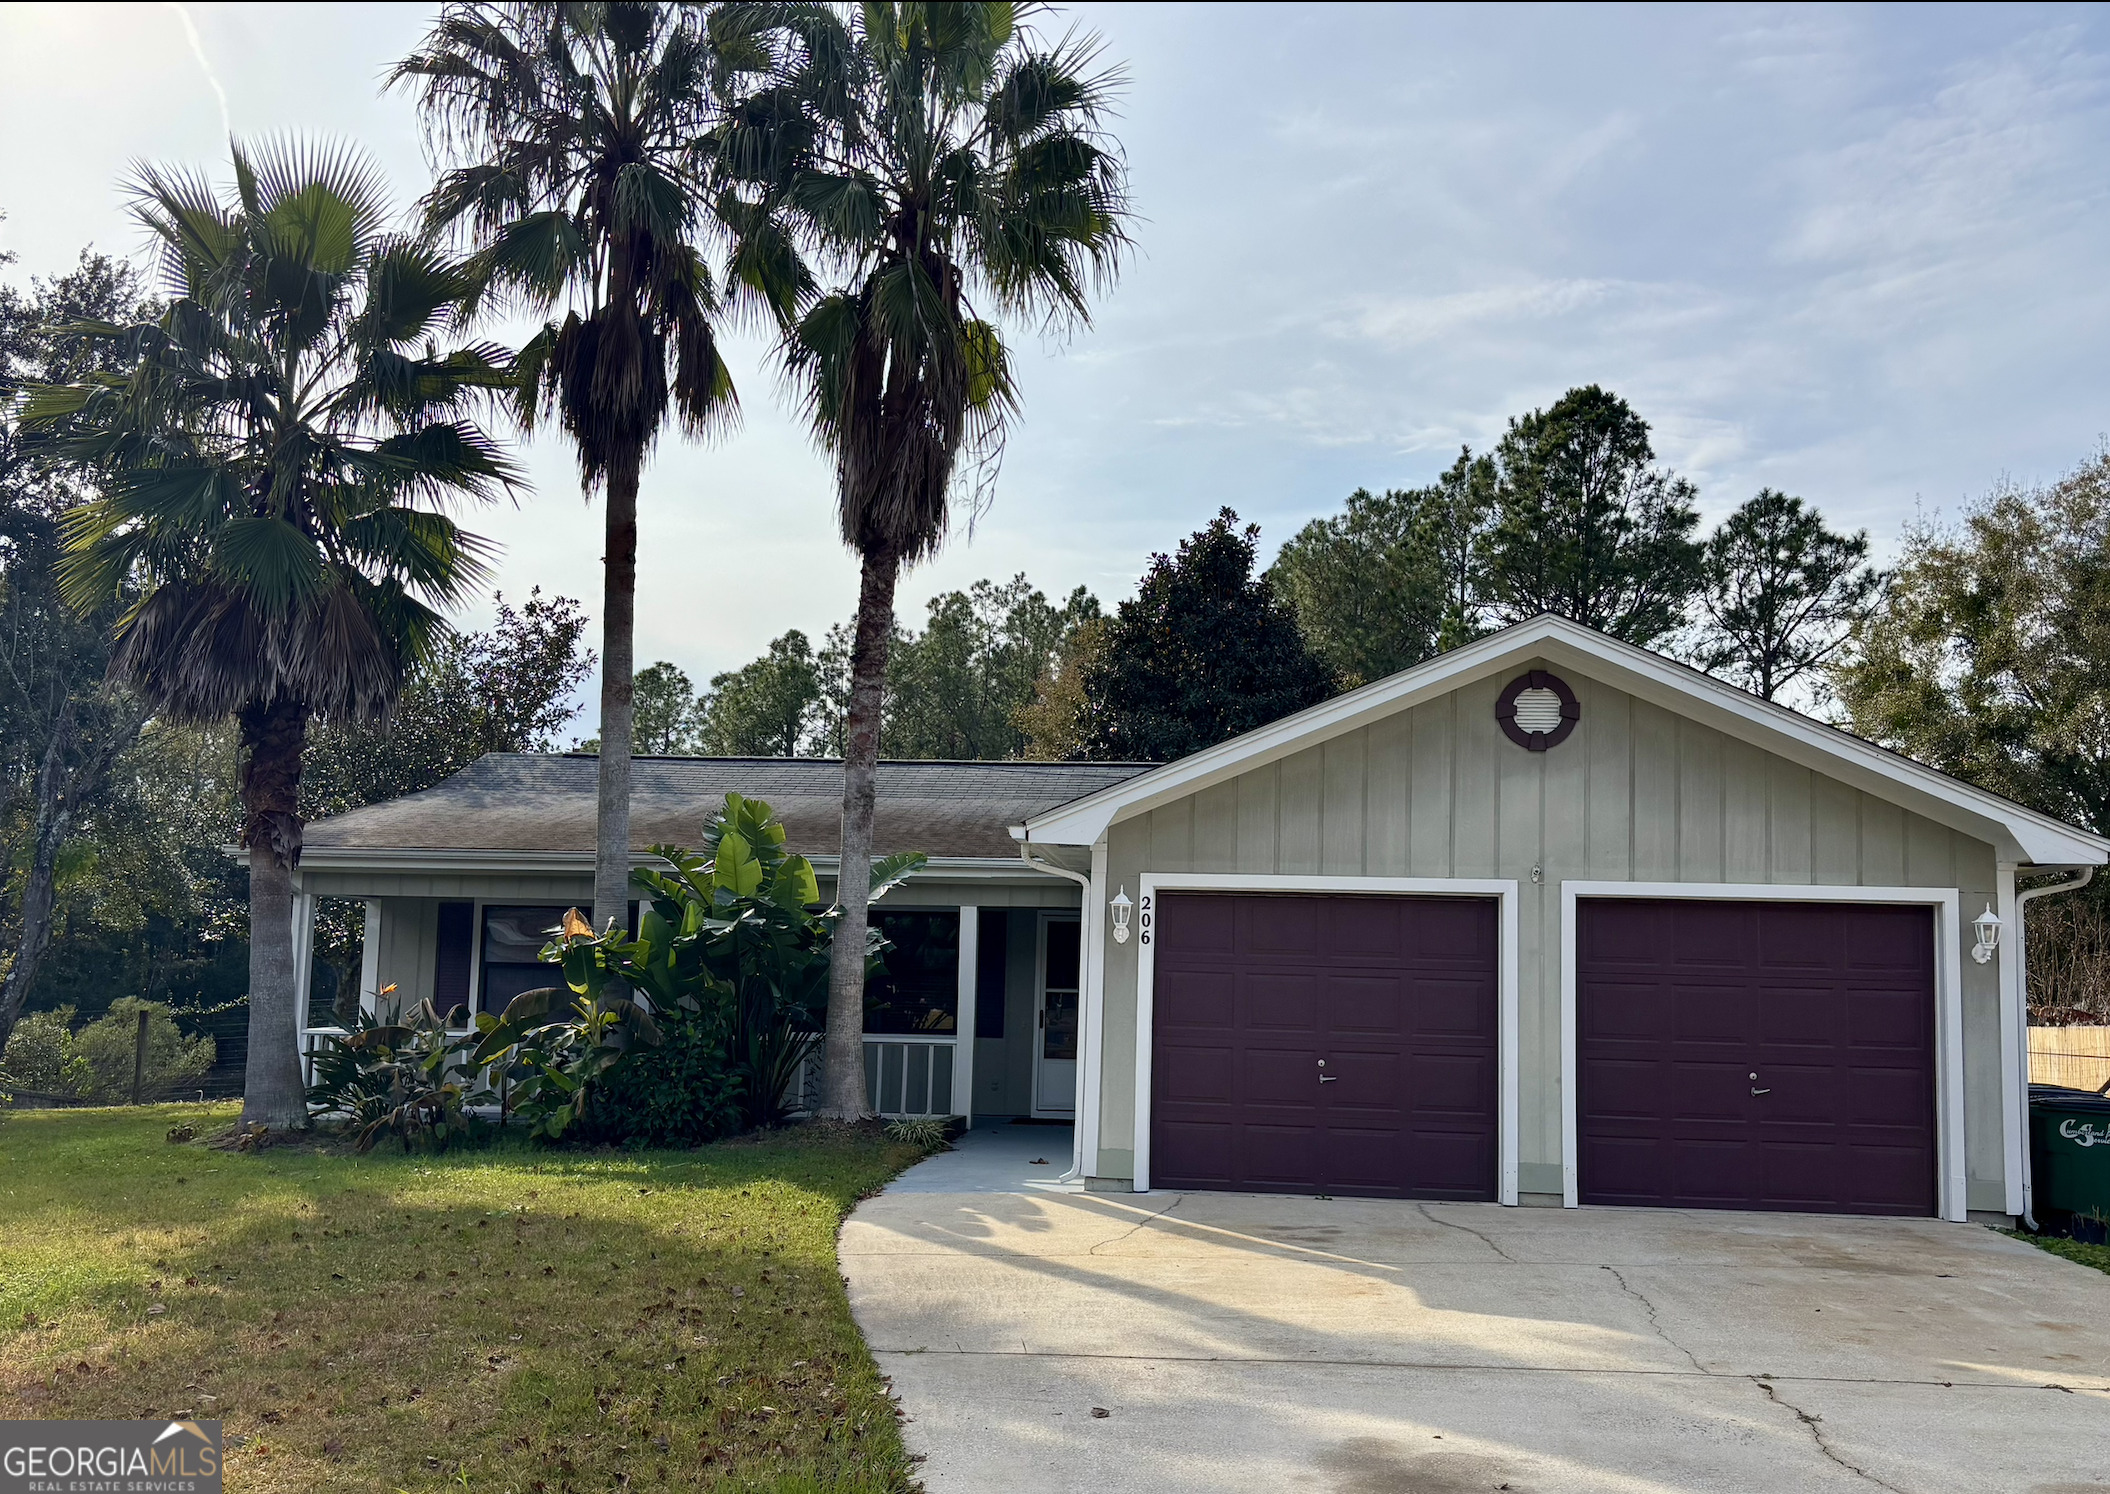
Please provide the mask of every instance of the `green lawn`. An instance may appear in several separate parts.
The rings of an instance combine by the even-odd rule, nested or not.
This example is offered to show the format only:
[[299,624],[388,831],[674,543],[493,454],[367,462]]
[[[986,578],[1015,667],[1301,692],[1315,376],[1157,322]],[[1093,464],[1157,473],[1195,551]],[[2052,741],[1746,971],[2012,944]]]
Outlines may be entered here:
[[241,1155],[163,1139],[179,1121],[208,1136],[232,1123],[234,1107],[158,1106],[143,1109],[20,1113],[0,1122],[0,1416],[221,1417],[229,1437],[229,1491],[465,1490],[501,1494],[637,1489],[900,1492],[911,1479],[888,1394],[851,1320],[833,1247],[842,1215],[919,1154],[867,1132],[793,1133],[685,1152],[546,1153],[515,1144],[437,1156],[283,1148]]
[[2045,1235],[2035,1235],[2014,1231],[2004,1231],[2013,1237],[2033,1244],[2047,1252],[2110,1274],[2110,1245],[2086,1244],[2068,1238]]

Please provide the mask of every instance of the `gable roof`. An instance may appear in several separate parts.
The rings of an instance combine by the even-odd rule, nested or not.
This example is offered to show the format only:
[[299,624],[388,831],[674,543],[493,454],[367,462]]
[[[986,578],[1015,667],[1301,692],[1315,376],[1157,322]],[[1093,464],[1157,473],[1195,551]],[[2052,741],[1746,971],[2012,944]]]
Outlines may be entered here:
[[2097,865],[2110,860],[2110,840],[2044,815],[1660,655],[1561,617],[1544,614],[1172,763],[1141,773],[1086,798],[1027,817],[1011,831],[1014,838],[1035,843],[1090,845],[1110,826],[1534,658],[1566,667],[1994,845],[2000,859],[2035,865]]
[[[598,759],[592,754],[488,754],[431,789],[316,821],[306,828],[303,860],[319,867],[341,867],[401,858],[483,861],[533,858],[591,864],[595,843]],[[915,849],[937,858],[1018,859],[1005,828],[1026,818],[1147,771],[1148,764],[890,761],[879,764],[875,854]],[[630,830],[634,850],[658,843],[692,845],[729,790],[769,802],[786,827],[790,849],[828,859],[838,854],[844,773],[839,759],[641,757],[634,759]]]

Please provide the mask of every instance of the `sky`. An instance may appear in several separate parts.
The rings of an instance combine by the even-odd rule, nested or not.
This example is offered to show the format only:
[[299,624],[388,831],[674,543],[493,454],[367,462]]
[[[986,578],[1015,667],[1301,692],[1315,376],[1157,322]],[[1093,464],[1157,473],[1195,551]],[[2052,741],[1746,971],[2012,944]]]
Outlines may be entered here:
[[[1138,216],[1135,251],[1087,329],[1057,338],[1013,328],[1024,403],[986,513],[902,583],[900,614],[914,625],[934,594],[1021,572],[1053,596],[1082,584],[1110,603],[1129,593],[1145,563],[1226,506],[1262,525],[1264,554],[1356,488],[1413,487],[1574,385],[1597,382],[1625,396],[1652,426],[1659,460],[1697,482],[1708,523],[1767,485],[1800,495],[1887,554],[1915,515],[1941,516],[2002,483],[2050,481],[2093,454],[2110,426],[2110,14],[2101,6],[1473,8],[1077,5],[1042,15],[1043,33],[1094,29],[1127,78],[1118,125]],[[291,132],[356,140],[407,204],[429,179],[410,100],[378,82],[430,23],[431,5],[193,5],[0,5],[0,245],[15,281],[64,271],[83,247],[140,252],[119,185],[134,160],[224,168],[226,137]],[[853,609],[857,567],[835,537],[829,475],[753,338],[733,349],[744,422],[713,446],[662,441],[643,485],[638,659],[672,659],[700,684],[795,626],[816,638]],[[505,548],[496,585],[511,599],[536,586],[598,608],[600,511],[582,500],[569,453],[545,436],[526,448],[534,495],[471,521]]]

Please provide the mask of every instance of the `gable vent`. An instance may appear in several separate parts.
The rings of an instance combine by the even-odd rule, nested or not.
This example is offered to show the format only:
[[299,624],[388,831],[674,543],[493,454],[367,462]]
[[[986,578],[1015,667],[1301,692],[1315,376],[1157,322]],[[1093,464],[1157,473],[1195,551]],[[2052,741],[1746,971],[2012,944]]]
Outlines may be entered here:
[[1546,688],[1530,688],[1519,693],[1515,703],[1515,719],[1517,726],[1527,733],[1551,733],[1561,724],[1561,699],[1553,690]]

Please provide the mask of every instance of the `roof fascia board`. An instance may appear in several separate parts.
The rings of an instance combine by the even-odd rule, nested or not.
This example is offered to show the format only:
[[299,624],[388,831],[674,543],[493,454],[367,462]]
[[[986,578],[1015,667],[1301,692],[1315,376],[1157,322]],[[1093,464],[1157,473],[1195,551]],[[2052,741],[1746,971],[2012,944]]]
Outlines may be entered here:
[[[302,866],[333,873],[420,873],[456,875],[591,874],[594,858],[591,852],[532,852],[438,848],[353,849],[324,847],[303,849]],[[917,877],[928,879],[1005,880],[1037,886],[1038,879],[1013,858],[935,857]],[[818,875],[833,878],[839,865],[839,856],[809,857]],[[633,866],[654,866],[660,859],[646,852],[632,852]],[[246,865],[246,851],[230,848],[230,854]]]
[[1031,819],[1013,835],[1034,843],[1091,844],[1111,826],[1473,682],[1477,678],[1533,657],[1544,657],[1859,788],[1995,846],[2002,858],[2037,864],[2103,864],[2110,856],[2110,842],[2009,802],[1640,649],[1557,618],[1542,616],[1109,789]]

